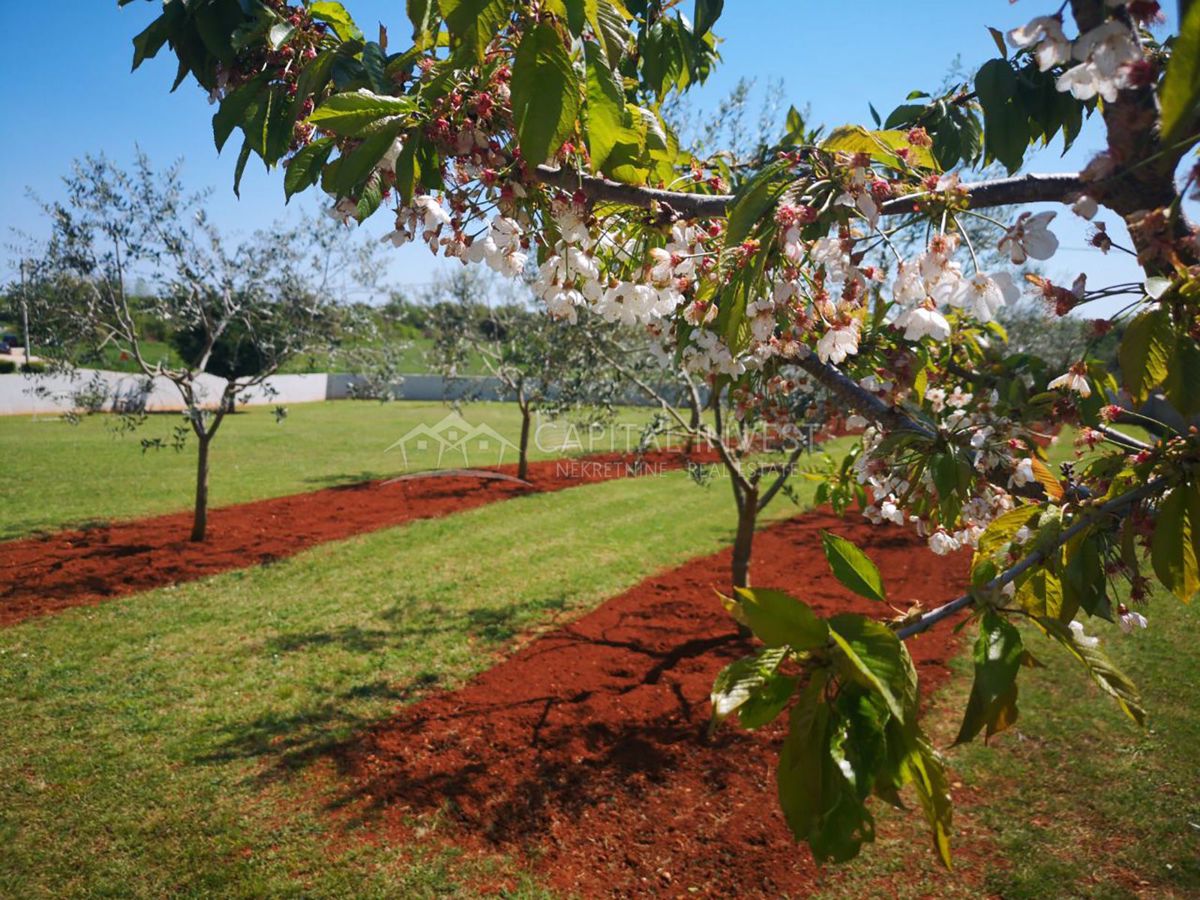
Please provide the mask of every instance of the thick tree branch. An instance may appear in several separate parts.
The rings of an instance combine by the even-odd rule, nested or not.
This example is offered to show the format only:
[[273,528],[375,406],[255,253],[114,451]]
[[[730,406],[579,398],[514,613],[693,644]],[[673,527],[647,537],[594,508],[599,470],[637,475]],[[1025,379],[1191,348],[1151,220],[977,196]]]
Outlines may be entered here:
[[[678,192],[622,183],[561,168],[538,166],[533,173],[537,181],[569,191],[582,190],[591,200],[616,203],[648,209],[656,205],[666,207],[686,218],[722,217],[727,214],[735,199],[734,195],[724,194],[707,195]],[[1080,175],[1073,174],[1033,174],[963,185],[960,189],[966,193],[968,208],[976,209],[1036,202],[1069,202],[1085,188]],[[911,213],[914,200],[931,195],[919,194],[898,197],[883,204],[882,212],[886,215]]]
[[889,405],[835,367],[823,362],[815,355],[811,353],[794,361],[796,365],[803,369],[838,398],[867,418],[875,420],[890,430],[905,430],[915,432],[931,440],[937,437],[935,432],[918,422],[898,408]]

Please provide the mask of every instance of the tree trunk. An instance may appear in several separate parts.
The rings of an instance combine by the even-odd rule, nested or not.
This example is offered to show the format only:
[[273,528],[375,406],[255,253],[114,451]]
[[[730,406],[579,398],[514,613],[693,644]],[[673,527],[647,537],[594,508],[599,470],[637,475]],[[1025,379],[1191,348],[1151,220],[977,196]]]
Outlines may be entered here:
[[[734,588],[748,588],[750,584],[749,574],[753,541],[758,510],[756,488],[742,494],[738,508],[738,526],[733,548],[732,567],[732,583]],[[738,623],[738,636],[744,640],[753,636],[748,626]]]
[[522,421],[519,448],[518,479],[528,480],[528,447],[531,428],[531,411],[526,405],[521,405]]
[[744,494],[738,510],[738,525],[733,549],[732,582],[734,588],[750,586],[749,574],[752,552],[752,547],[758,510],[757,505],[757,490],[751,490]]
[[209,461],[208,456],[211,434],[198,437],[197,477],[196,484],[193,524],[190,540],[194,542],[203,541],[206,533],[207,519],[208,486]]

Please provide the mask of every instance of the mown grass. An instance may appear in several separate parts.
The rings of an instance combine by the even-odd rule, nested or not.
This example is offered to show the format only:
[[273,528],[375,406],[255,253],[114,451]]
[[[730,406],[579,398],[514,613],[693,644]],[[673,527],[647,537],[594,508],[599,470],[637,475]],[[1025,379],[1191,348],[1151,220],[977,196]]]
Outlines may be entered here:
[[[948,750],[956,802],[956,870],[947,874],[935,862],[918,813],[900,814],[882,810],[879,842],[846,868],[827,869],[822,896],[957,897],[997,896],[1011,898],[1073,897],[1200,896],[1200,682],[1195,678],[1200,659],[1194,635],[1200,627],[1200,610],[1161,593],[1148,606],[1149,630],[1125,637],[1116,627],[1089,620],[1088,630],[1102,637],[1105,651],[1140,687],[1149,715],[1148,728],[1140,729],[1091,683],[1083,668],[1034,630],[1024,629],[1025,644],[1047,668],[1023,671],[1019,677],[1020,718],[1013,728],[985,745],[982,741]],[[953,742],[970,685],[971,666],[965,654],[954,661],[955,678],[935,699],[925,721],[943,748]]]
[[[0,477],[0,540],[88,521],[126,519],[190,508],[194,488],[195,444],[190,440],[179,453],[171,448],[142,451],[140,440],[160,438],[169,443],[180,415],[153,415],[139,431],[121,434],[113,429],[119,420],[107,415],[90,416],[74,426],[56,417],[0,417],[0,458],[5,462]],[[417,424],[435,425],[452,410],[441,403],[336,401],[294,405],[285,420],[277,423],[270,408],[250,407],[227,419],[213,441],[211,453],[210,504],[215,507],[436,467],[465,464],[462,456],[438,458],[435,442],[422,451],[411,441],[406,447],[407,461],[393,444]],[[649,418],[649,410],[635,409],[620,413],[617,427],[590,439],[586,429],[568,433],[569,419],[547,425],[531,446],[532,459],[555,457],[566,438],[578,438],[565,452],[623,450],[628,442],[636,447],[638,428]],[[471,425],[489,425],[515,445],[519,435],[519,419],[514,404],[480,403],[463,407],[462,414]],[[515,449],[504,454],[478,454],[466,461],[473,466],[516,462]]]
[[[491,664],[513,635],[575,615],[652,573],[728,544],[735,524],[729,492],[720,479],[700,488],[679,472],[523,498],[324,546],[286,560],[34,621],[0,633],[0,897],[296,896],[387,897],[445,896],[498,877],[448,852],[411,847],[374,847],[330,833],[323,807],[341,796],[312,797],[303,779],[270,776],[309,764],[333,744],[428,690],[450,688]],[[796,509],[784,499],[771,506],[769,517],[788,515]],[[538,893],[515,872],[519,896]],[[796,482],[801,497],[812,496],[809,485]]]

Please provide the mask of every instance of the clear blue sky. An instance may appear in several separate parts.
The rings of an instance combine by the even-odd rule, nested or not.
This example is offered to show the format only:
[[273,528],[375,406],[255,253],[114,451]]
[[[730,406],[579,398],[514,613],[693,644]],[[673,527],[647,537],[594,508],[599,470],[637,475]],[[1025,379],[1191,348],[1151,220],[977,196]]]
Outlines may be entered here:
[[[130,74],[131,40],[157,13],[159,3],[141,0],[119,10],[115,0],[56,0],[34,3],[0,0],[7,25],[0,34],[0,79],[17,88],[0,151],[0,224],[6,238],[13,227],[37,234],[44,231],[37,206],[25,196],[27,187],[50,199],[74,157],[101,151],[121,162],[129,161],[137,144],[161,165],[184,156],[186,179],[195,187],[213,186],[212,213],[217,222],[242,231],[265,226],[285,215],[281,172],[268,173],[252,161],[237,201],[231,190],[236,141],[219,158],[212,142],[210,120],[213,109],[193,83],[168,94],[175,70],[168,52]],[[912,88],[936,89],[957,55],[969,71],[997,53],[986,24],[1006,30],[1058,5],[1054,2],[928,0],[912,5],[870,0],[841,6],[792,0],[730,0],[718,26],[724,63],[692,102],[697,110],[711,109],[742,75],[757,79],[760,85],[782,77],[787,102],[811,105],[813,121],[834,125],[852,121],[868,123],[868,100],[885,115]],[[1123,260],[1082,251],[1085,228],[1064,208],[1056,221],[1064,249],[1051,264],[1051,273],[1066,276],[1087,264],[1093,285],[1137,277]],[[402,0],[344,0],[368,34],[382,20],[396,37],[408,33]],[[411,246],[393,252],[390,280],[395,285],[425,283],[437,267],[448,265]],[[1102,143],[1098,129],[1090,126],[1065,161],[1054,147],[1040,154],[1036,166],[1043,172],[1079,168]],[[6,246],[0,258],[0,281],[14,277],[16,266]],[[366,227],[386,231],[386,214]]]

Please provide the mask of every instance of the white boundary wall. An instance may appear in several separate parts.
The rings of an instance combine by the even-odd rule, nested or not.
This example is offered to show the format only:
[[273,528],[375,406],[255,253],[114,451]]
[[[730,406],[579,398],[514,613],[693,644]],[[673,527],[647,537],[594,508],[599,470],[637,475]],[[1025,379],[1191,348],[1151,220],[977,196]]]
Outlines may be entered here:
[[[143,408],[148,411],[182,411],[183,404],[176,388],[167,378],[155,378],[149,394],[144,393],[145,379],[131,374],[87,369],[80,369],[73,378],[62,376],[27,376],[20,374],[0,374],[0,415],[29,414],[61,414],[68,411],[69,402],[64,397],[87,386],[96,377],[107,387],[110,398],[103,408],[111,411],[114,401],[120,406]],[[273,395],[262,385],[239,395],[239,401],[244,397],[249,405],[265,405],[322,401],[326,399],[328,376],[324,374],[273,375],[266,383],[278,393]],[[226,383],[224,379],[202,374],[197,381],[200,393],[208,403],[215,405]],[[51,396],[39,395],[41,389],[47,390]]]

